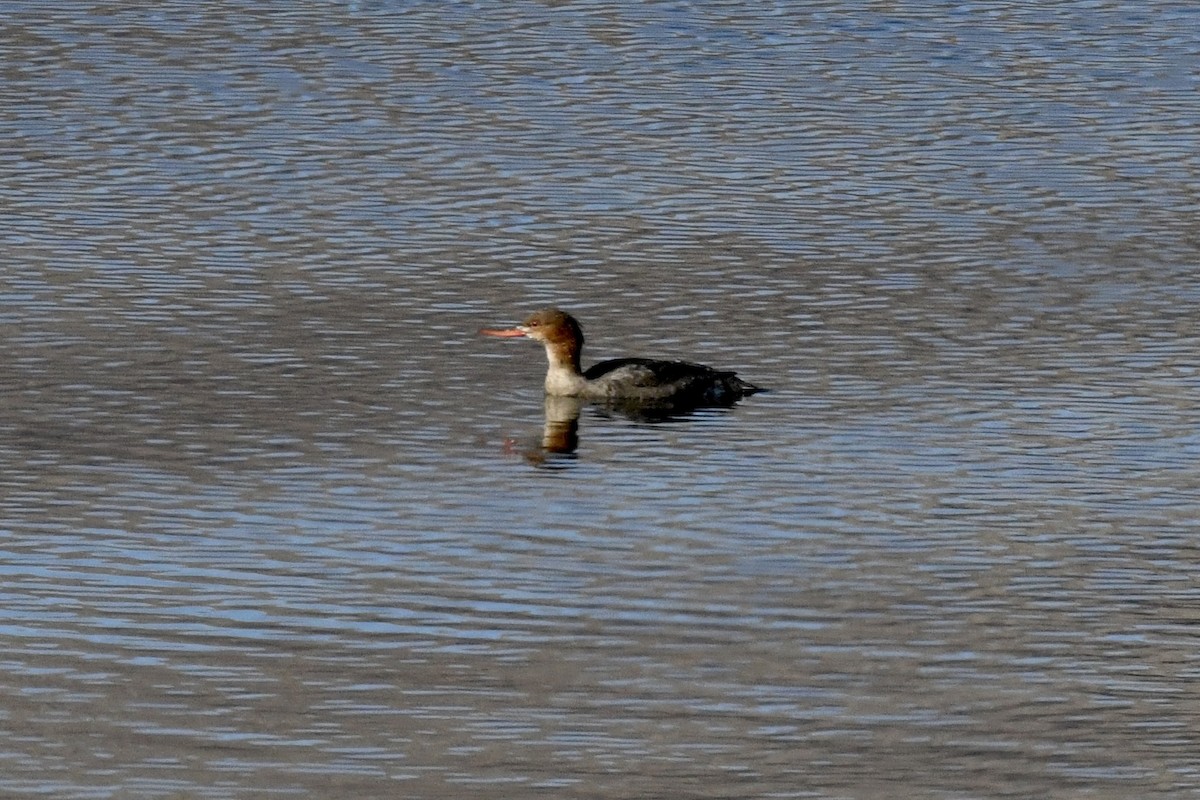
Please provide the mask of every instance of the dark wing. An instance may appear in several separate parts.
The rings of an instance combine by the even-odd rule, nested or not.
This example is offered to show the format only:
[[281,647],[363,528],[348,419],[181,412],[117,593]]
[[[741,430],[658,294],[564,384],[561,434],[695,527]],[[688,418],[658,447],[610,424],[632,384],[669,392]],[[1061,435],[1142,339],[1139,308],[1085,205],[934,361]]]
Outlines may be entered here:
[[737,378],[733,372],[719,371],[703,365],[680,361],[664,361],[636,358],[625,358],[602,362],[591,367],[585,374],[591,386],[596,387],[596,398],[604,398],[611,403],[651,405],[656,404],[679,409],[706,406],[726,406],[735,403],[738,399],[761,389]]
[[600,362],[587,369],[583,376],[591,381],[603,378],[615,378],[619,376],[622,382],[627,382],[630,386],[649,387],[677,386],[682,383],[700,380],[712,380],[724,374],[703,365],[680,361],[667,361],[639,358],[622,358]]

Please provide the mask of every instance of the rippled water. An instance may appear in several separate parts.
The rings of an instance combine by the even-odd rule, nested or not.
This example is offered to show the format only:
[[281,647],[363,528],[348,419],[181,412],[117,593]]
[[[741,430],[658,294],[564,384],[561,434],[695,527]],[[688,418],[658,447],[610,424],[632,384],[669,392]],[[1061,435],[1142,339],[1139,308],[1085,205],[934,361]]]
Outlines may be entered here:
[[[1181,3],[620,4],[596,3],[9,3],[1,35],[0,186],[5,264],[0,273],[0,602],[0,795],[69,798],[232,797],[1180,797],[1200,791],[1200,677],[1198,276],[1200,11]],[[539,348],[475,336],[550,302],[576,311],[588,331],[587,361],[628,354],[679,356],[733,369],[772,390],[735,406],[658,422],[543,403]]]

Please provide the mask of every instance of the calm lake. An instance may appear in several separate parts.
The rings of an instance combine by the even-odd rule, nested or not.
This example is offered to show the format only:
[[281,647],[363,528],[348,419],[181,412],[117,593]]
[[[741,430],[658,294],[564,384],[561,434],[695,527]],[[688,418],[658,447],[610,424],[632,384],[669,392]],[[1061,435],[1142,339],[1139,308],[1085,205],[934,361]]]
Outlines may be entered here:
[[[1200,795],[1200,6],[1175,2],[570,2],[36,2],[5,4],[0,115],[0,796],[89,800],[161,798],[1150,798]],[[575,313],[588,333],[585,363],[625,355],[693,359],[770,388],[734,406],[657,419],[545,402],[541,347],[478,336],[551,304]]]

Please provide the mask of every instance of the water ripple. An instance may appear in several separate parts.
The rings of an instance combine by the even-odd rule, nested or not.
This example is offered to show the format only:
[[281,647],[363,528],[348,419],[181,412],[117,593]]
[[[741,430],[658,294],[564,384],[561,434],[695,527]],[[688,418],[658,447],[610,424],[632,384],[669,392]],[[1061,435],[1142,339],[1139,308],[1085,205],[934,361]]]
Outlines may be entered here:
[[[1197,510],[1196,232],[1198,12],[1177,2],[935,5],[582,3],[226,3],[218,6],[16,3],[8,16],[0,175],[7,263],[0,281],[0,563],[5,641],[0,792],[79,798],[286,794],[488,796],[724,796],[975,795],[1132,797],[1195,791],[1194,523]],[[655,423],[585,408],[570,453],[548,452],[540,352],[476,339],[474,332],[552,302],[575,310],[588,328],[587,360],[630,354],[677,356],[731,368],[772,390],[736,407]]]

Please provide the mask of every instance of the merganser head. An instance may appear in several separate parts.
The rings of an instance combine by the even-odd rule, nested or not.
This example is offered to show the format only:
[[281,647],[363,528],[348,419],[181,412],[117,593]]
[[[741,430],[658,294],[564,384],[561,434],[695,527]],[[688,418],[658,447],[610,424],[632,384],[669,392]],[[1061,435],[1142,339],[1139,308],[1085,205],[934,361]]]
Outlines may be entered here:
[[511,329],[481,329],[480,334],[496,337],[528,337],[549,345],[582,347],[584,338],[580,325],[570,314],[555,308],[547,308],[531,314],[519,325]]
[[481,329],[480,333],[488,336],[505,338],[512,337],[526,337],[544,343],[551,365],[561,365],[577,372],[579,368],[579,359],[584,340],[580,324],[569,314],[556,308],[548,308],[532,313],[522,323],[511,329]]

